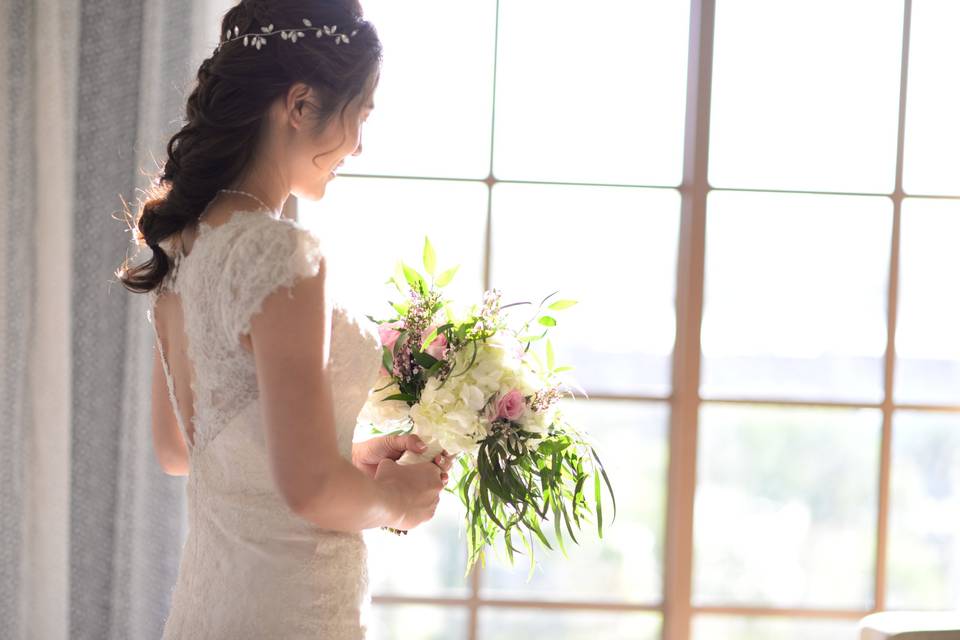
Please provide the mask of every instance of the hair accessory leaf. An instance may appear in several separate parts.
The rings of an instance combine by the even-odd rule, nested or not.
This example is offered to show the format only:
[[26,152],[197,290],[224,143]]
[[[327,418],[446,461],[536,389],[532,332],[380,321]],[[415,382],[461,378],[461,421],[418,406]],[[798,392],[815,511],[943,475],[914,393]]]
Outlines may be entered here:
[[305,31],[315,30],[315,37],[320,38],[325,35],[334,39],[335,44],[350,43],[350,37],[356,35],[357,29],[352,30],[349,35],[342,32],[337,32],[337,25],[325,25],[314,27],[309,19],[302,18],[303,27],[279,29],[275,31],[273,23],[260,27],[260,33],[255,32],[240,34],[238,26],[234,26],[232,30],[228,28],[224,33],[224,37],[217,46],[214,53],[220,49],[225,43],[242,38],[245,47],[252,45],[258,50],[267,44],[266,38],[273,35],[280,34],[281,38],[295,43],[299,38],[305,37]]

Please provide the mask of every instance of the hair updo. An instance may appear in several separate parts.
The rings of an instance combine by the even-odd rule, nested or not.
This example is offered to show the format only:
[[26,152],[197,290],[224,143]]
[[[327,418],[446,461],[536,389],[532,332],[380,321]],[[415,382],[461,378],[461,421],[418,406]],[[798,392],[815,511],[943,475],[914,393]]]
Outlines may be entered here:
[[220,31],[221,42],[226,32],[259,33],[262,27],[274,25],[274,31],[302,26],[305,17],[315,26],[337,25],[338,32],[352,33],[348,43],[336,44],[333,37],[316,38],[311,30],[295,42],[285,41],[279,36],[270,36],[266,47],[244,46],[243,39],[222,42],[219,49],[199,66],[196,85],[186,102],[184,125],[167,143],[167,157],[161,172],[157,175],[135,224],[137,244],[150,246],[153,258],[131,267],[127,258],[115,274],[126,289],[143,294],[158,287],[170,269],[169,259],[158,243],[195,221],[219,190],[237,179],[253,157],[260,139],[268,107],[296,82],[303,82],[316,91],[320,101],[312,110],[315,114],[314,130],[319,134],[337,113],[342,120],[348,104],[362,93],[382,61],[382,47],[374,26],[365,20],[358,0],[243,0],[224,14]]

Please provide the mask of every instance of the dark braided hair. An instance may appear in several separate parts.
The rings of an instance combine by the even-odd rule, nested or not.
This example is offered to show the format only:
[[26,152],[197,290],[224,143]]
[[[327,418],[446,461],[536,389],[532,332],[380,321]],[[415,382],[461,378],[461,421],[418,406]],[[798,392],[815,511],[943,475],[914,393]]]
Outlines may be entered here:
[[[321,132],[338,112],[342,122],[347,106],[370,86],[368,82],[380,69],[382,49],[375,27],[364,19],[358,0],[243,0],[224,14],[220,31],[221,47],[199,65],[196,85],[186,102],[184,125],[167,143],[167,158],[159,175],[155,178],[135,224],[137,244],[150,246],[153,258],[131,267],[127,257],[115,274],[126,289],[141,294],[157,288],[170,269],[169,259],[158,243],[194,222],[220,189],[234,183],[256,154],[269,106],[298,81],[310,86],[319,98],[313,126],[316,133]],[[244,46],[242,39],[225,42],[225,32],[238,28],[240,33],[260,32],[262,26],[274,25],[274,31],[302,26],[305,17],[315,25],[337,25],[340,32],[353,33],[347,43],[337,45],[331,37],[302,37],[295,42],[283,42],[280,36],[271,36],[267,47]]]

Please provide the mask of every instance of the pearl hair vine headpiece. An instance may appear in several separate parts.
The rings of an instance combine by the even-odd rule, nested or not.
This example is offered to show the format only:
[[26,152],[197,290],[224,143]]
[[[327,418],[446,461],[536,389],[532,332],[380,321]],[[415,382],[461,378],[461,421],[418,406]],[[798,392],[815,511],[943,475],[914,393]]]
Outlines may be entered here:
[[259,49],[266,44],[266,37],[280,34],[281,38],[295,43],[297,39],[305,37],[305,31],[315,30],[315,37],[319,38],[325,35],[333,38],[336,45],[342,42],[349,43],[349,37],[355,35],[359,31],[355,29],[348,35],[342,32],[337,32],[337,25],[330,26],[326,25],[314,27],[309,19],[302,18],[303,27],[299,27],[275,30],[272,23],[260,27],[260,32],[254,32],[241,34],[238,26],[234,26],[232,30],[228,29],[224,33],[224,38],[217,46],[214,53],[226,43],[235,40],[243,39],[244,46],[251,45]]

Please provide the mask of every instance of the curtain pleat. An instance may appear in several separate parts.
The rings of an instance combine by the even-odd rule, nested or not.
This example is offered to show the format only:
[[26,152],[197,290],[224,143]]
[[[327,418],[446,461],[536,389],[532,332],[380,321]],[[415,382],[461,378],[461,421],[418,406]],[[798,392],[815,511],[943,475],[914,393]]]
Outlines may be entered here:
[[197,67],[217,43],[220,17],[232,3],[225,0],[0,0],[0,242],[0,639],[159,638],[166,617],[186,529],[184,479],[164,475],[153,455],[150,415],[153,344],[145,297],[127,292],[112,275],[127,252],[138,262],[146,252],[134,256],[122,204],[133,209],[166,154],[165,143],[181,125],[186,95],[192,88]]

